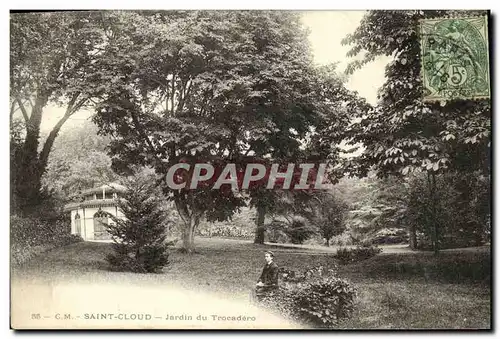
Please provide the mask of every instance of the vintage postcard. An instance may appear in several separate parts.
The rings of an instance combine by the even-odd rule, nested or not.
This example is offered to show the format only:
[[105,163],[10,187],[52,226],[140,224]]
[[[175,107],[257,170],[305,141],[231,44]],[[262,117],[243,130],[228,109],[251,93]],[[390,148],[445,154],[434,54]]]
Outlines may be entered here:
[[492,328],[491,205],[491,24],[488,10],[431,10],[299,11],[279,10],[106,10],[98,11],[10,12],[10,323],[13,330],[46,329],[204,329],[455,330]]

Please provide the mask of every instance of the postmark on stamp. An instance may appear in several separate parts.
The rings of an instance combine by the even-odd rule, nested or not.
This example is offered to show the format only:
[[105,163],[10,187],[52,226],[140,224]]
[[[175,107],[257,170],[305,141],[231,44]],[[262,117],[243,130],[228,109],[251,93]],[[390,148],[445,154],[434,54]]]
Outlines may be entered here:
[[459,99],[471,99],[490,98],[490,80],[488,46],[488,27],[487,17],[425,19],[420,22],[420,34],[423,92],[423,101],[437,101]]

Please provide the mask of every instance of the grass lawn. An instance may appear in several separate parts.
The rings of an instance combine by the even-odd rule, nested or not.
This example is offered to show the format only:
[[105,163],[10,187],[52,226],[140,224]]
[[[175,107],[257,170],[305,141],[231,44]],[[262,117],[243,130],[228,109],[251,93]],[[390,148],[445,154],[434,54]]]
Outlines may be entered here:
[[[475,251],[444,251],[436,258],[430,253],[397,252],[391,251],[361,262],[339,267],[339,275],[350,280],[359,289],[354,316],[340,324],[338,328],[351,329],[374,329],[385,328],[408,329],[460,329],[465,328],[490,329],[490,254],[488,248]],[[12,270],[12,284],[30,281],[49,284],[61,282],[85,284],[147,287],[161,289],[175,288],[206,293],[224,299],[246,302],[264,264],[263,251],[269,249],[274,251],[278,265],[299,271],[316,264],[329,265],[335,264],[331,251],[321,251],[313,248],[289,247],[270,245],[255,245],[248,241],[211,238],[197,238],[198,254],[186,255],[173,250],[170,256],[171,263],[162,274],[137,274],[107,271],[104,255],[112,250],[110,244],[88,242],[75,244],[53,250],[35,258],[23,266]]]

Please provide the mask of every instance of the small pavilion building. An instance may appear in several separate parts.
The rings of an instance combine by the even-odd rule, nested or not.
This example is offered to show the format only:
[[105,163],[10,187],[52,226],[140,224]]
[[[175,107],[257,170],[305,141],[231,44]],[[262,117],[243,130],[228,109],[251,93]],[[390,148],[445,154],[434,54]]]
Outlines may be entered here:
[[117,204],[117,200],[126,189],[125,187],[116,183],[112,183],[103,185],[99,187],[87,190],[81,193],[81,201],[77,202],[73,202],[65,205],[64,210],[71,213],[71,234],[79,235],[85,240],[111,240],[111,236],[106,230],[107,225],[113,223],[112,219],[109,216],[109,214],[123,219],[124,217]]

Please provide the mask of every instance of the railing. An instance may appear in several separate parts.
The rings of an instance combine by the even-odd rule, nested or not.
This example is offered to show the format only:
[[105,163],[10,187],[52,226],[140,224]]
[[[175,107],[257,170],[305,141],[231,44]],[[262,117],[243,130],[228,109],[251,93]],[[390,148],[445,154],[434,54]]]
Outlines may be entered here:
[[74,209],[78,207],[86,207],[94,205],[115,205],[117,201],[114,197],[113,199],[98,199],[86,200],[78,202],[75,202],[69,203],[64,206],[64,210],[66,211]]

